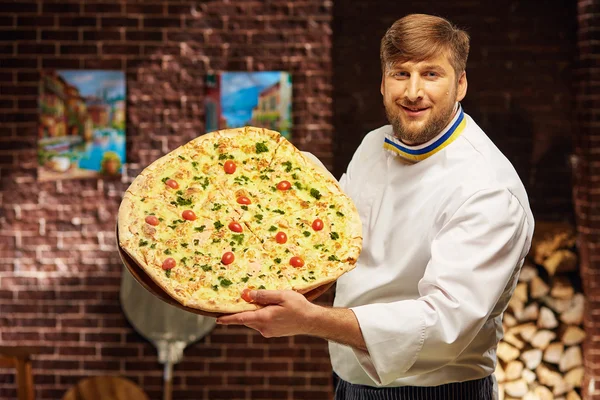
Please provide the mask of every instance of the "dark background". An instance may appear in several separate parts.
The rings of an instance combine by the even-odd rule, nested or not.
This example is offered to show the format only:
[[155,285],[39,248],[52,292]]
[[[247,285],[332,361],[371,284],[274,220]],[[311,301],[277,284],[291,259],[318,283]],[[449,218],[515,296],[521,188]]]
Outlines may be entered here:
[[[447,17],[472,35],[471,53],[467,69],[469,90],[463,106],[513,163],[527,188],[537,220],[571,220],[573,216],[570,159],[576,122],[575,99],[578,19],[587,14],[600,14],[600,8],[568,0],[538,1],[403,1],[336,0],[260,1],[243,0],[219,1],[1,1],[0,9],[0,345],[32,345],[41,348],[33,364],[38,399],[56,399],[82,377],[116,373],[138,382],[153,399],[161,399],[162,373],[154,348],[132,329],[121,312],[118,298],[121,270],[113,232],[121,195],[135,176],[152,161],[204,132],[204,75],[213,70],[288,70],[293,76],[293,141],[299,148],[315,153],[339,178],[364,134],[386,122],[380,95],[379,39],[394,20],[410,12],[425,12]],[[127,71],[127,163],[122,181],[86,180],[43,183],[36,182],[37,96],[40,69],[121,69]],[[326,399],[331,397],[330,366],[325,341],[304,337],[268,339],[242,327],[218,327],[206,338],[186,350],[183,362],[175,367],[174,398],[239,399]],[[12,371],[0,369],[0,399],[16,398]],[[332,292],[320,299],[330,304]]]

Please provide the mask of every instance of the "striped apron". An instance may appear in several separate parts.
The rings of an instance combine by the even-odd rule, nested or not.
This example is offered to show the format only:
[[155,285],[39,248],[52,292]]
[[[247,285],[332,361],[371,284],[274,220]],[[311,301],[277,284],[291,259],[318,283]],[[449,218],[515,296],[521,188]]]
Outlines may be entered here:
[[488,377],[476,380],[456,383],[451,383],[433,387],[408,386],[379,388],[367,386],[351,384],[341,379],[335,377],[337,382],[334,399],[337,400],[493,400],[494,384],[493,376]]

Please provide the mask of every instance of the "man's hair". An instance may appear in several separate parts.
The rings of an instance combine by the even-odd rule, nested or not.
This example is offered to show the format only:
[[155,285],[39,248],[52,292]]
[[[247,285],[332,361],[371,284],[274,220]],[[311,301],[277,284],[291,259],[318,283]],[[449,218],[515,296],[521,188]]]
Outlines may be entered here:
[[383,74],[387,69],[398,63],[410,61],[420,62],[447,52],[451,64],[456,74],[457,79],[465,69],[469,51],[469,35],[445,19],[440,17],[423,14],[410,14],[396,21],[387,31],[381,40],[380,55]]

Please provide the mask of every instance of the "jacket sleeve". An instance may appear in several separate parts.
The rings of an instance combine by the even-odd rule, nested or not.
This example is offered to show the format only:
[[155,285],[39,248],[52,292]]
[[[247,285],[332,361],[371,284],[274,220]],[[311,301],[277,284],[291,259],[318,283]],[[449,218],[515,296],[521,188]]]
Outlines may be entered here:
[[518,273],[531,242],[531,232],[525,211],[517,199],[506,189],[490,189],[478,192],[465,201],[446,222],[431,242],[431,256],[424,275],[418,285],[419,299],[382,304],[373,304],[352,308],[359,322],[368,351],[354,350],[356,357],[367,374],[379,385],[387,385],[399,378],[421,374],[438,369],[456,359],[476,336],[495,308],[500,298],[505,299],[514,291],[515,279],[510,279]]

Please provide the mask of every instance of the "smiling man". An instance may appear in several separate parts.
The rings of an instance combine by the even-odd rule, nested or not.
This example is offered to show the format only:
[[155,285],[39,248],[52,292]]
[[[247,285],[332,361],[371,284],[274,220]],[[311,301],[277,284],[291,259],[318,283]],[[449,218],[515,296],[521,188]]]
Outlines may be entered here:
[[460,102],[467,93],[466,65],[469,48],[469,36],[443,18],[414,13],[396,21],[382,39],[380,52],[382,69],[381,94],[390,125],[368,132],[339,183],[355,203],[363,224],[363,249],[355,268],[337,281],[334,308],[315,306],[298,293],[261,290],[250,292],[254,301],[265,305],[264,309],[218,318],[218,324],[243,324],[259,331],[267,337],[303,334],[317,336],[329,341],[333,369],[339,378],[334,399],[439,399],[493,399],[493,373],[496,362],[496,346],[502,335],[502,315],[514,290],[523,261],[530,247],[534,224],[525,189],[511,164],[478,126],[462,109]]

